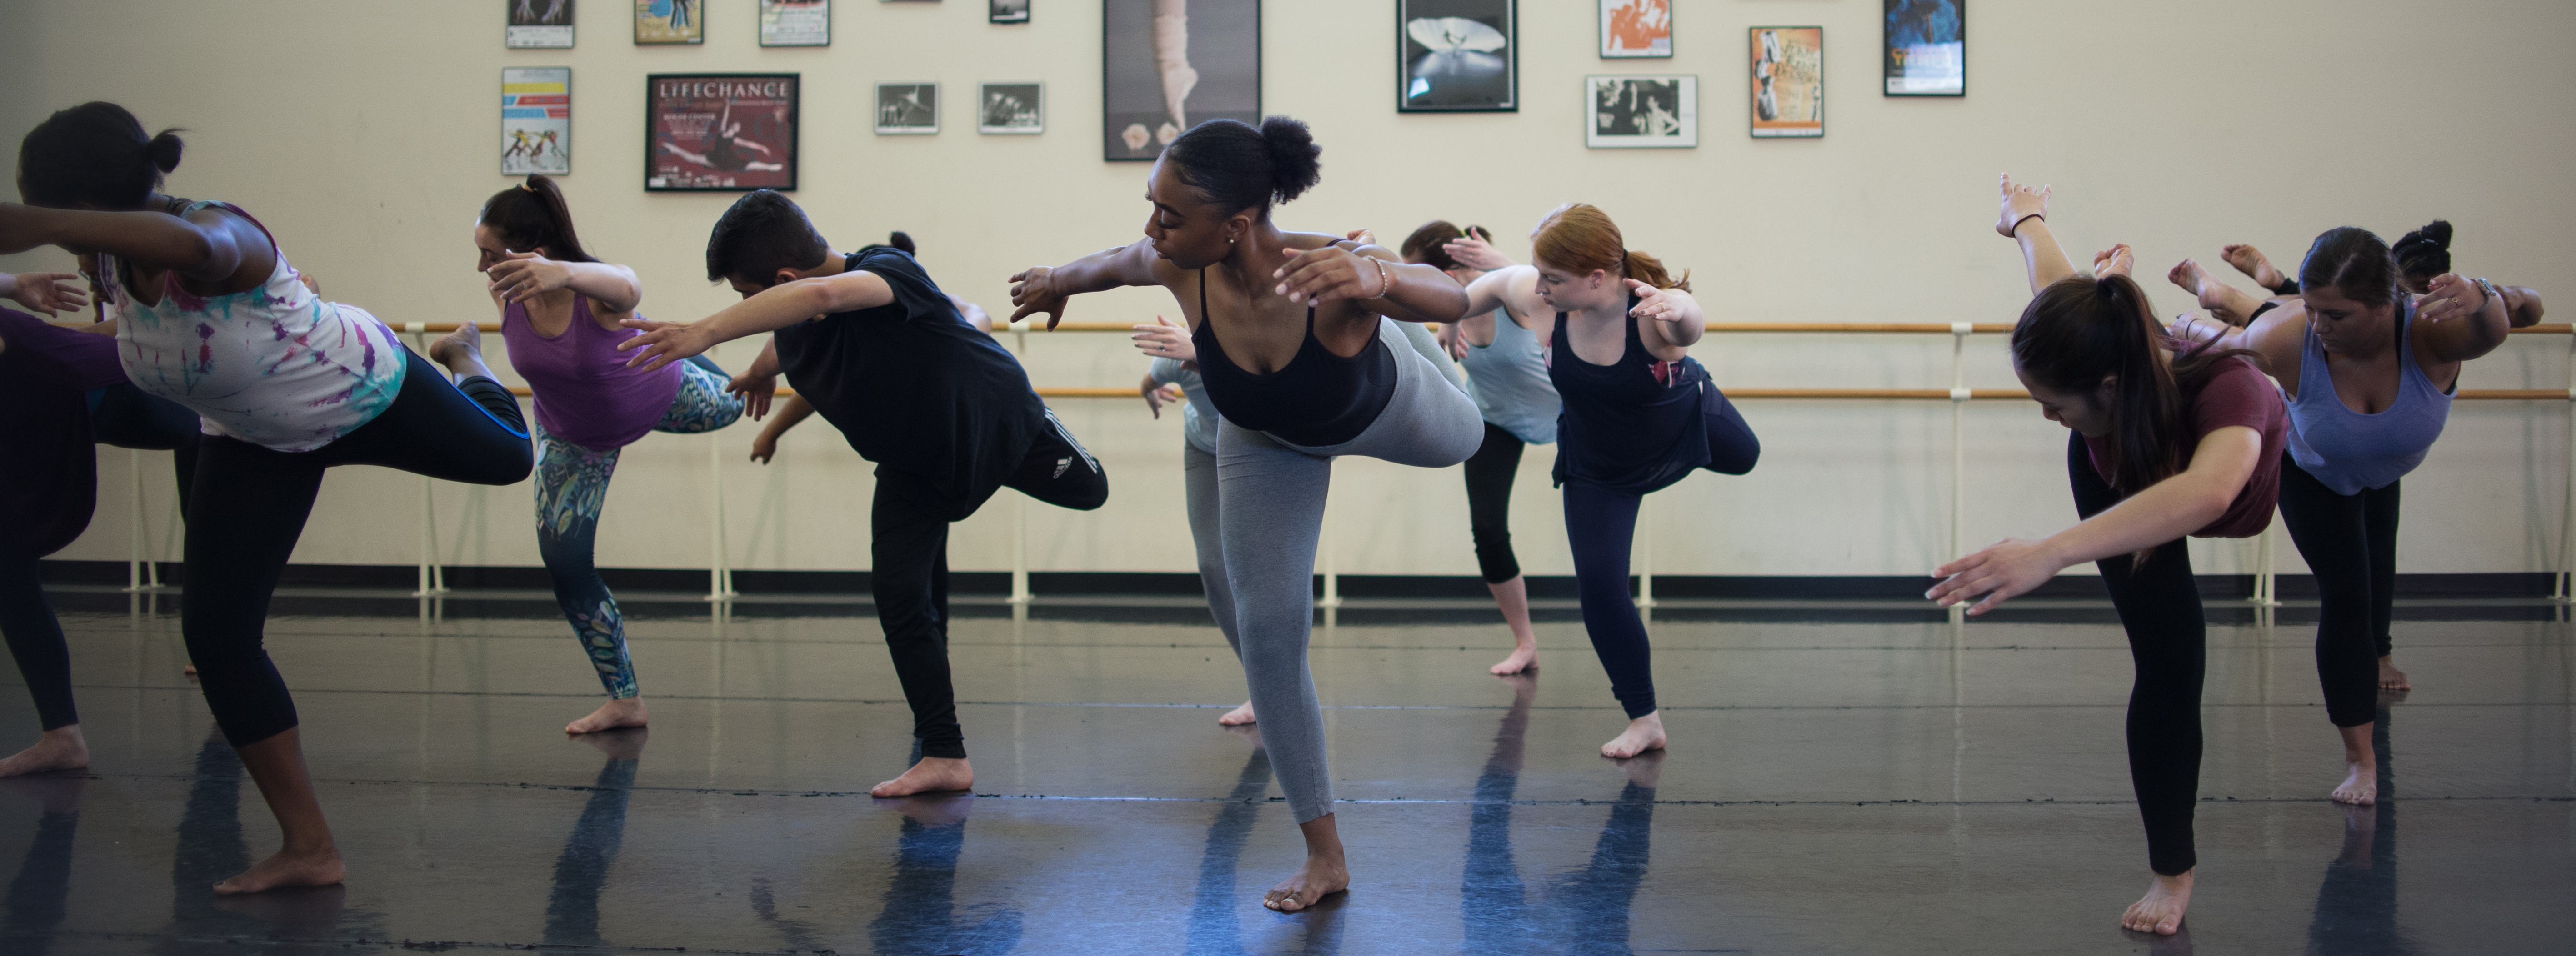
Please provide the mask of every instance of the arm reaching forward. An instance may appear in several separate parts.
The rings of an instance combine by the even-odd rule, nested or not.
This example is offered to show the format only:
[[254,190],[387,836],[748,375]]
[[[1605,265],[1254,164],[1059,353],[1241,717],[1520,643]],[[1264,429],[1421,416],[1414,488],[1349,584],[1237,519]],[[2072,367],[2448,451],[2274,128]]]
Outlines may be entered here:
[[723,342],[786,327],[827,314],[873,308],[893,303],[893,291],[882,278],[864,270],[778,284],[747,298],[735,305],[693,324],[630,319],[619,323],[645,332],[618,344],[619,350],[636,352],[627,365],[656,368],[697,355]]

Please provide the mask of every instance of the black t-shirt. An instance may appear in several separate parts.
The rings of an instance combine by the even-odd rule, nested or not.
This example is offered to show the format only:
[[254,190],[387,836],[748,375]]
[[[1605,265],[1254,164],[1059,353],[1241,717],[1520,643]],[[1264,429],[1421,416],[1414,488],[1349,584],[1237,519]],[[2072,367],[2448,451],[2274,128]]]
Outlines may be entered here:
[[971,327],[910,254],[880,246],[848,256],[844,270],[874,273],[890,286],[895,301],[884,306],[829,315],[776,331],[775,344],[786,380],[869,461],[931,482],[951,494],[958,518],[978,507],[1020,463],[1044,422],[1044,407],[1018,361],[989,334]]

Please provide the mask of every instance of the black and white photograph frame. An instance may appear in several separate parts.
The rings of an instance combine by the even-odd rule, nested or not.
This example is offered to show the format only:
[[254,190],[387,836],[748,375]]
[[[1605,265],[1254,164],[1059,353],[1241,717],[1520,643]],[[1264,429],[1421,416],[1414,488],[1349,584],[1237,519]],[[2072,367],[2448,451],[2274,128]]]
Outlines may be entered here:
[[1623,74],[1585,76],[1586,127],[1585,143],[1588,148],[1695,148],[1699,143],[1698,77],[1694,75],[1641,75]]
[[994,24],[1024,24],[1030,22],[1031,13],[1030,9],[1032,0],[988,0],[988,22]]
[[1397,107],[1399,112],[1517,112],[1517,0],[1400,0],[1396,3]]
[[1883,0],[1883,38],[1884,96],[1937,96],[1963,97],[1966,91],[1965,22],[1966,0]]
[[[1153,161],[1183,132],[1195,124],[1214,119],[1233,119],[1257,126],[1262,120],[1261,0],[1102,0],[1102,156],[1105,161]],[[1176,11],[1180,22],[1169,21]]]
[[1035,81],[1019,82],[988,82],[979,84],[976,104],[978,133],[992,135],[1036,135],[1044,132],[1044,98],[1043,83]]
[[935,82],[901,82],[875,84],[875,118],[874,132],[880,135],[935,135],[940,132],[939,115],[939,84]]

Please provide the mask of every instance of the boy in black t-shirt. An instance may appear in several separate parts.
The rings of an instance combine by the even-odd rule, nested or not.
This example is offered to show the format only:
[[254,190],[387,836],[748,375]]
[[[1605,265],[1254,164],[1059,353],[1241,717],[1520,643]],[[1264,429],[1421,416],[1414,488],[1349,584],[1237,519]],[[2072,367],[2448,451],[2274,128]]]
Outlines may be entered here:
[[796,205],[779,193],[763,189],[743,196],[718,220],[707,247],[708,275],[742,293],[745,301],[691,325],[628,319],[641,333],[619,347],[655,367],[702,353],[718,343],[763,332],[776,334],[735,386],[763,416],[782,370],[800,397],[842,433],[863,458],[878,464],[872,515],[872,578],[875,603],[891,656],[913,715],[923,758],[902,775],[871,788],[879,798],[971,788],[973,780],[956,714],[947,656],[947,524],[969,516],[1001,487],[1012,487],[1038,500],[1077,510],[1096,510],[1108,497],[1105,472],[1043,404],[1015,357],[968,321],[914,260],[907,237],[844,255],[831,249]]

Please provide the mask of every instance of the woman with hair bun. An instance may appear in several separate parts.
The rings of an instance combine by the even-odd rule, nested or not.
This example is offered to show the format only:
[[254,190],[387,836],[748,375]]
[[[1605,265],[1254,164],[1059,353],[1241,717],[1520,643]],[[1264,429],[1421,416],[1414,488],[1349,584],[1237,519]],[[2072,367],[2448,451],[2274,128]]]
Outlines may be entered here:
[[[458,482],[504,486],[526,478],[532,466],[530,446],[516,399],[491,374],[471,333],[441,338],[426,359],[407,350],[386,324],[357,306],[325,301],[307,287],[266,228],[235,204],[174,198],[159,192],[162,175],[178,166],[182,143],[171,131],[149,136],[131,113],[113,103],[95,102],[57,112],[25,136],[18,180],[29,205],[0,204],[0,254],[55,244],[79,256],[107,299],[126,376],[143,392],[183,405],[203,420],[187,506],[182,631],[209,708],[275,816],[284,837],[281,851],[214,887],[220,895],[341,882],[345,871],[305,765],[293,697],[261,644],[270,599],[310,513],[327,468],[374,464]],[[405,523],[386,514],[378,523],[392,530]]]
[[1760,454],[1758,439],[1687,349],[1705,333],[1704,317],[1684,277],[1672,277],[1656,257],[1627,248],[1619,229],[1604,212],[1588,204],[1570,203],[1550,212],[1533,231],[1534,263],[1490,272],[1470,285],[1467,312],[1475,314],[1502,308],[1515,315],[1555,314],[1546,357],[1549,378],[1563,405],[1554,430],[1560,445],[1552,477],[1563,490],[1565,520],[1587,632],[1629,721],[1624,731],[1600,747],[1602,756],[1623,759],[1665,747],[1667,739],[1656,702],[1647,632],[1627,587],[1635,522],[1644,495],[1672,486],[1698,468],[1736,476],[1752,470]]
[[560,606],[610,699],[592,713],[565,726],[568,734],[646,725],[648,716],[628,649],[619,607],[594,563],[594,545],[605,494],[623,447],[649,432],[702,433],[732,425],[744,413],[743,397],[727,393],[728,375],[702,355],[654,369],[631,368],[617,345],[641,333],[618,324],[638,315],[641,286],[632,268],[598,261],[581,245],[560,187],[543,175],[530,175],[524,184],[503,190],[486,200],[472,234],[489,293],[501,311],[501,329],[511,363],[532,390],[537,451],[535,492],[539,548]]
[[[2433,279],[2452,270],[2449,249],[2454,227],[2446,220],[2437,220],[2420,229],[2409,232],[2389,247],[2398,267],[2400,286],[2416,295],[2428,294]],[[2248,324],[2252,318],[2278,305],[2220,283],[2193,260],[2185,259],[2169,273],[2169,280],[2193,293],[2213,317],[2239,327]],[[2281,274],[2255,246],[2233,243],[2222,248],[2224,259],[2279,299],[2296,298],[2301,294],[2299,279]],[[2538,293],[2526,287],[2496,285],[2496,290],[2504,296],[2514,329],[2539,323],[2545,311]],[[2385,684],[2389,689],[2402,689],[2403,675],[2396,675],[2396,683]]]
[[1274,205],[1295,199],[1320,181],[1319,152],[1303,122],[1274,115],[1257,127],[1233,120],[1204,121],[1171,143],[1148,175],[1146,238],[1053,268],[1034,268],[1013,276],[1014,320],[1041,312],[1058,322],[1071,296],[1126,286],[1159,286],[1171,291],[1185,317],[1206,394],[1222,417],[1217,444],[1219,546],[1252,704],[1260,716],[1265,745],[1308,849],[1305,865],[1265,894],[1265,907],[1300,911],[1349,886],[1349,873],[1336,826],[1321,714],[1306,660],[1313,605],[1311,578],[1334,456],[1361,455],[1419,467],[1447,467],[1468,458],[1479,446],[1481,422],[1473,402],[1395,328],[1397,322],[1452,322],[1460,317],[1466,298],[1457,283],[1430,266],[1404,263],[1391,251],[1353,237],[1284,231],[1271,220]]
[[2197,869],[2192,828],[2202,747],[2200,704],[2206,661],[2204,612],[2184,541],[2188,537],[2250,538],[2268,526],[2280,485],[2285,425],[2281,399],[2245,351],[2178,344],[2159,328],[2142,289],[2130,278],[2130,251],[2122,245],[2095,257],[2096,276],[2078,275],[2048,228],[2044,191],[2016,187],[2005,176],[1998,232],[2020,243],[2033,295],[2010,337],[2014,369],[2046,418],[2069,428],[2067,466],[2080,523],[2042,540],[2007,539],[1939,567],[1927,596],[1945,607],[1976,600],[1967,613],[1979,616],[2083,561],[2095,561],[2129,640],[2135,674],[2125,722],[2131,778],[2145,828],[2152,886],[2121,918],[2125,929],[2169,935],[2180,931]]

